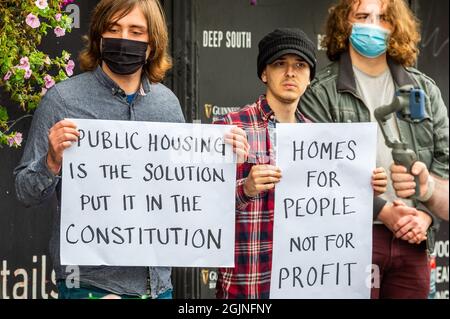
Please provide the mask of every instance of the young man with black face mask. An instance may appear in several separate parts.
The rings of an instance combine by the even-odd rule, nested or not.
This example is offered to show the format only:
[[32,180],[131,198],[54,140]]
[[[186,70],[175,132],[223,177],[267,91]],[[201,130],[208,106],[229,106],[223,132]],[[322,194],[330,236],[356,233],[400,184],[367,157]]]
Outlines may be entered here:
[[[92,16],[86,47],[80,56],[81,68],[86,72],[58,84],[47,92],[35,113],[21,162],[15,171],[17,196],[22,202],[29,206],[41,203],[56,192],[58,200],[58,211],[53,222],[53,229],[50,250],[54,265],[60,298],[98,298],[109,297],[136,298],[144,296],[154,298],[171,298],[172,287],[171,280],[171,269],[167,267],[77,267],[75,271],[60,264],[60,226],[61,170],[63,151],[79,138],[76,124],[64,119],[72,118],[166,122],[184,123],[184,119],[178,99],[170,90],[160,83],[171,66],[171,61],[168,55],[168,36],[164,15],[159,0],[102,0],[97,5]],[[245,132],[236,130],[231,132],[230,139],[235,144],[235,151],[239,151],[238,143],[243,149],[246,145]]]
[[[447,111],[438,88],[432,79],[412,67],[416,63],[420,38],[417,21],[405,0],[342,0],[330,9],[323,44],[326,48],[328,57],[334,62],[319,72],[316,78],[302,97],[299,108],[304,115],[316,122],[366,122],[375,121],[374,112],[376,108],[391,103],[399,87],[411,85],[424,91],[427,97],[425,101],[425,120],[418,123],[401,122],[395,115],[390,118],[389,125],[396,138],[401,138],[415,151],[419,160],[413,167],[413,174],[422,175],[422,192],[417,200],[401,200],[415,211],[382,210],[373,225],[373,262],[376,266],[372,298],[427,298],[430,286],[430,271],[428,265],[426,239],[431,239],[434,229],[438,223],[433,214],[445,210],[445,203],[438,203],[445,201],[448,208],[448,174],[448,120]],[[377,165],[391,170],[394,187],[390,183],[387,191],[383,196],[389,203],[384,207],[395,206],[400,202],[396,196],[403,197],[410,196],[415,185],[404,167],[392,165],[393,160],[391,150],[386,146],[384,138],[379,130],[377,153]],[[427,180],[438,184],[435,191],[428,185]],[[429,241],[428,249],[432,250],[432,242]],[[429,177],[428,170],[434,175]]]

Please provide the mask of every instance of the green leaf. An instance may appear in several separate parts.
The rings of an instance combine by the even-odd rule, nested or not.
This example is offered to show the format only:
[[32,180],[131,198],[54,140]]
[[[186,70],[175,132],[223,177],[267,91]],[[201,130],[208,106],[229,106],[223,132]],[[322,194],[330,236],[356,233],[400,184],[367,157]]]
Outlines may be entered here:
[[[48,53],[41,51],[38,47],[45,35],[51,32],[54,27],[59,25],[69,31],[71,20],[66,13],[60,11],[60,0],[48,0],[48,8],[41,10],[35,5],[35,0],[27,0],[23,1],[17,0],[0,0],[0,86],[7,99],[16,103],[15,107],[20,106],[25,112],[36,108],[41,98],[41,90],[44,84],[43,77],[47,74],[52,75],[56,82],[68,78],[63,69],[70,55],[67,51],[63,56],[52,60],[50,65],[45,64],[45,59]],[[7,139],[11,134],[6,135],[9,118],[6,107],[0,106],[0,146],[7,143]],[[31,78],[26,80],[24,78],[25,70],[13,68],[19,64],[20,59],[25,56],[29,57],[30,64],[33,71]],[[30,28],[25,22],[26,17],[30,12],[39,18],[41,26],[35,29]],[[3,76],[9,71],[14,72],[8,81],[1,81]],[[62,21],[58,22],[55,18],[56,13],[62,13]]]
[[8,116],[7,109],[5,107],[1,106],[0,107],[0,121],[5,122],[7,121],[9,117]]

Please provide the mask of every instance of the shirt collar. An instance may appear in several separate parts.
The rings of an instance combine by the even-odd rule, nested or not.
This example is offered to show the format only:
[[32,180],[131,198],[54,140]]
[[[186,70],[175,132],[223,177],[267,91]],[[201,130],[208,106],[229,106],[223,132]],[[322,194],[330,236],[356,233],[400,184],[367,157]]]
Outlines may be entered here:
[[[118,93],[123,95],[126,93],[102,70],[101,66],[97,66],[97,67],[94,71],[95,76],[101,84],[111,91],[112,95],[114,95]],[[144,71],[142,75],[140,87],[138,91],[140,95],[145,96],[150,90],[150,83]]]
[[[350,55],[348,51],[342,53],[339,60],[339,69],[337,83],[337,90],[341,92],[344,91],[349,91],[355,94],[357,93],[357,89],[356,82],[351,59]],[[395,62],[388,56],[387,62],[393,79],[396,84],[400,87],[406,85],[410,85],[417,86],[416,82],[408,73],[403,66]]]
[[[267,122],[274,119],[274,113],[267,101],[266,97],[265,95],[261,95],[257,101],[258,102],[256,102],[260,111],[262,119],[266,122]],[[298,122],[298,123],[307,122],[306,118],[299,112],[298,107],[295,112],[295,116]]]
[[265,95],[261,95],[258,100],[257,103],[259,109],[261,114],[262,119],[265,121],[269,121],[269,120],[274,113],[272,109],[270,107],[268,103]]

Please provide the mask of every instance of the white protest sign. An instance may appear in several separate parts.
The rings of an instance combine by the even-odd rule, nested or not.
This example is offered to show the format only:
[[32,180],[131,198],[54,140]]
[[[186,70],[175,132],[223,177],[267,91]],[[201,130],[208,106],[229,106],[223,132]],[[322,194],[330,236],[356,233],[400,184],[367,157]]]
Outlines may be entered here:
[[330,298],[369,298],[371,269],[373,190],[371,186],[371,176],[376,163],[376,125],[372,123],[339,124],[277,124],[277,165],[282,169],[282,180],[276,185],[275,198],[273,255],[270,298],[307,298],[311,299]]
[[80,140],[64,152],[63,161],[61,223],[61,264],[68,265],[162,266],[203,267],[234,266],[235,182],[236,171],[235,156],[230,145],[224,144],[224,134],[230,131],[231,126],[219,125],[184,124],[94,120],[77,120],[71,120],[76,123],[80,132]]

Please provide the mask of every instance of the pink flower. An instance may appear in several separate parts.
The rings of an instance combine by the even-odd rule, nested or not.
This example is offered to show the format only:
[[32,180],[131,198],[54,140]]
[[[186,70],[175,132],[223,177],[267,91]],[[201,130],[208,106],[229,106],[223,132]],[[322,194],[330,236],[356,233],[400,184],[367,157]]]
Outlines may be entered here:
[[50,89],[51,87],[55,85],[55,81],[53,79],[50,75],[46,75],[44,78],[45,83],[45,87],[46,89]]
[[56,36],[56,37],[60,37],[65,35],[65,29],[62,28],[58,26],[56,28],[55,26],[54,32]]
[[28,57],[23,57],[20,59],[19,66],[18,64],[17,68],[25,70],[28,70],[30,67],[29,61]]
[[73,75],[73,70],[75,66],[75,64],[73,60],[69,60],[65,68],[65,70],[67,74],[69,77]]
[[74,0],[62,0],[60,6],[62,8],[69,4],[74,2]]
[[11,147],[14,145],[14,137],[8,137],[7,140],[8,146]]
[[21,144],[23,140],[22,133],[18,133],[20,132],[16,133],[14,134],[16,135],[7,138],[7,142],[9,146],[9,147],[16,146],[21,146]]
[[37,28],[41,25],[40,24],[39,18],[31,13],[27,15],[26,20],[26,24],[30,26],[32,28]]
[[23,140],[22,133],[19,133],[19,132],[15,134],[14,139],[16,145],[19,146],[20,146]]
[[40,93],[41,98],[43,96],[47,93],[47,89],[46,88],[42,88],[42,89]]
[[59,21],[57,22],[61,21],[62,15],[61,13],[57,13],[55,16],[56,21]]
[[48,6],[47,0],[37,0],[35,3],[38,8],[42,10],[47,8]]
[[8,81],[10,78],[12,74],[11,70],[10,72],[9,70],[5,75],[3,79],[3,81]]
[[24,79],[29,79],[31,77],[32,71],[31,69],[26,69],[25,76],[24,74]]

